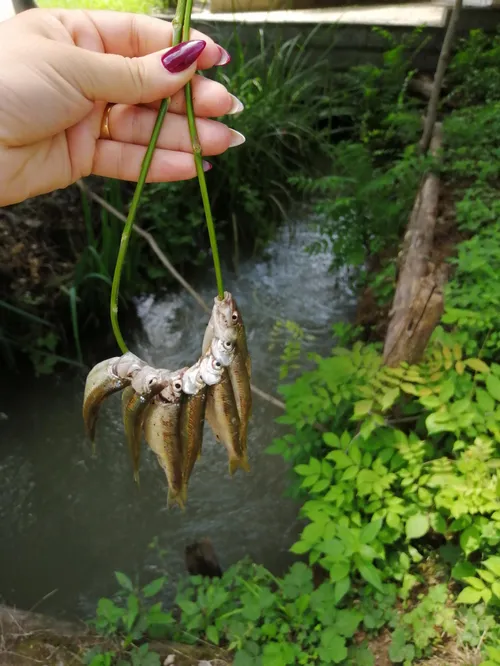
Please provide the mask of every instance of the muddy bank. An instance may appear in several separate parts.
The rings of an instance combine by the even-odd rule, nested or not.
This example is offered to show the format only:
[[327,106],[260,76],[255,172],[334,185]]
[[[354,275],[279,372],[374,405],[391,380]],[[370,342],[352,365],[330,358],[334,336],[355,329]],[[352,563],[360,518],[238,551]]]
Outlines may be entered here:
[[[72,666],[81,665],[84,655],[91,649],[98,646],[104,649],[120,651],[120,645],[118,641],[104,638],[94,633],[82,622],[71,622],[59,620],[45,615],[0,605],[0,666],[25,666],[30,663],[39,663],[45,666]],[[163,661],[169,657],[169,663],[178,666],[193,666],[203,660],[210,661],[212,666],[228,666],[231,662],[227,653],[219,648],[206,644],[202,646],[193,646],[170,641],[153,641],[149,643],[150,650],[158,653]]]

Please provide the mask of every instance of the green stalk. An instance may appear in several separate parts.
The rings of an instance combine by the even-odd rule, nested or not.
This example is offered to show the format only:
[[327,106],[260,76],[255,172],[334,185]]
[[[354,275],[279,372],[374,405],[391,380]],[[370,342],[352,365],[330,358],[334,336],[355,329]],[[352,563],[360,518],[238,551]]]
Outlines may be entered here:
[[[224,290],[217,241],[206,183],[205,174],[203,168],[202,151],[197,132],[192,97],[191,83],[189,81],[185,86],[185,95],[187,116],[196,169],[207,225],[212,253],[219,299],[224,299]],[[184,22],[182,34],[183,41],[188,41],[190,37],[190,29],[192,6],[192,0],[186,0],[185,5]]]
[[[170,98],[162,100],[155,124],[143,162],[128,214],[127,219],[122,235],[115,268],[111,292],[110,313],[112,328],[118,345],[123,353],[129,352],[120,330],[118,319],[118,300],[121,277],[129,241],[141,197],[163,122],[166,115]],[[179,44],[182,37],[182,29],[186,0],[178,0],[176,13],[172,22],[173,32],[172,46]]]

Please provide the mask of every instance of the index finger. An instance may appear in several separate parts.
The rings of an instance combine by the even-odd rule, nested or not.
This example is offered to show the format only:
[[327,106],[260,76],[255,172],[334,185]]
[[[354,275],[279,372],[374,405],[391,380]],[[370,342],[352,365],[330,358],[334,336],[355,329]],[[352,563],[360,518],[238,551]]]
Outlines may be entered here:
[[[170,22],[142,14],[104,10],[79,11],[69,10],[53,10],[57,17],[71,33],[76,45],[86,47],[78,41],[88,41],[88,30],[93,27],[101,41],[104,52],[120,55],[126,57],[139,57],[160,51],[172,45],[173,28]],[[190,39],[202,40],[206,41],[206,46],[198,61],[198,69],[207,69],[219,63],[223,55],[223,51],[210,37],[199,31],[190,29]]]

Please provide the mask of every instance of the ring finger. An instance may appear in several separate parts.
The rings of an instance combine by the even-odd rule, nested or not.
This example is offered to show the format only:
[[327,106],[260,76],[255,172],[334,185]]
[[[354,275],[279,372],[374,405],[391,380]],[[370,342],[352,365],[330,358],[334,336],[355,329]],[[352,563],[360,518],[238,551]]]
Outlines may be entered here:
[[[117,104],[111,108],[108,117],[109,138],[117,142],[146,146],[149,142],[156,120],[157,112],[148,108]],[[241,134],[221,123],[210,119],[198,118],[196,124],[203,155],[208,156],[218,155],[224,152],[229,148],[239,146],[246,140]],[[188,153],[192,153],[192,145],[186,116],[173,113],[168,113],[161,129],[157,145],[159,149]]]

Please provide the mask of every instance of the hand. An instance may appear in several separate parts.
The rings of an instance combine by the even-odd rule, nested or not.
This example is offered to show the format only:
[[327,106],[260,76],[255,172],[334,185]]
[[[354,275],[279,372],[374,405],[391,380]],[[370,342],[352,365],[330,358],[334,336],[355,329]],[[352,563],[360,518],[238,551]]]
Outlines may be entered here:
[[[19,202],[29,197],[65,187],[90,174],[132,181],[136,181],[156,118],[156,111],[162,98],[172,97],[149,172],[149,182],[185,180],[196,176],[185,110],[183,87],[191,78],[198,133],[204,155],[216,155],[244,141],[242,135],[209,118],[242,111],[243,105],[221,85],[195,74],[195,70],[225,64],[231,59],[225,51],[202,33],[192,30],[190,42],[171,48],[172,26],[167,22],[142,15],[105,11],[53,10],[33,9],[0,24],[0,206]],[[109,135],[102,136],[102,125],[107,103],[114,103],[108,115]]]

